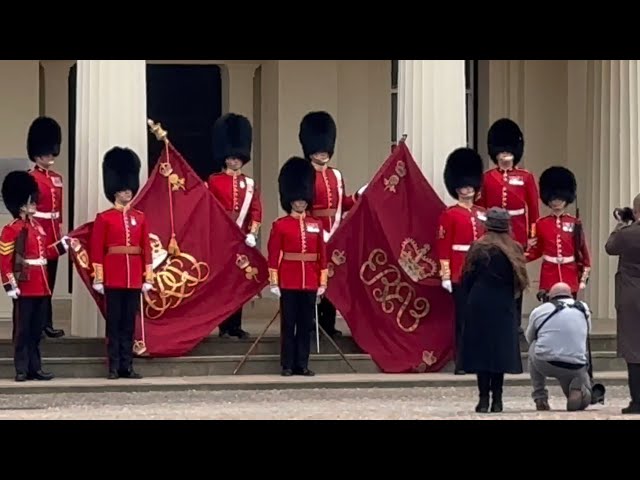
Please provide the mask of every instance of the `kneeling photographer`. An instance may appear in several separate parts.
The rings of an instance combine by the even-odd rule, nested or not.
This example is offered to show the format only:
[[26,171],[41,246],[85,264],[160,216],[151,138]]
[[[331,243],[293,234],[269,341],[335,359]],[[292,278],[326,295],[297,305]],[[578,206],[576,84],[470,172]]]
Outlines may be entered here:
[[585,410],[591,403],[604,402],[604,388],[599,385],[596,391],[592,393],[592,382],[590,374],[588,348],[589,333],[591,329],[591,316],[589,308],[585,303],[574,299],[569,285],[560,282],[552,286],[546,298],[540,298],[544,303],[531,311],[526,337],[529,346],[529,368],[533,389],[532,397],[538,410],[550,410],[548,391],[546,387],[546,378],[557,378],[567,399],[566,410],[571,411]]

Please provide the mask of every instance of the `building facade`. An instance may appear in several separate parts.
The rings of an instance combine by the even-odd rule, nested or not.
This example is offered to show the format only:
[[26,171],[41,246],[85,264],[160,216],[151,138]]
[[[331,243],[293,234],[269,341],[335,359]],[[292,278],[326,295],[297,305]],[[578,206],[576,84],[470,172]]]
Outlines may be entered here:
[[[333,114],[339,127],[335,163],[344,173],[349,193],[366,183],[390,153],[390,145],[406,132],[408,144],[425,176],[448,204],[441,174],[446,156],[453,149],[464,144],[476,147],[490,166],[486,149],[486,132],[493,121],[505,115],[520,123],[525,135],[524,166],[538,175],[550,165],[565,165],[574,171],[578,180],[578,204],[594,259],[592,276],[586,295],[598,319],[614,318],[612,281],[617,261],[606,256],[602,247],[613,224],[612,208],[627,204],[640,191],[638,61],[509,60],[487,61],[308,60],[204,61],[25,60],[0,62],[0,117],[4,127],[0,132],[0,153],[4,169],[26,159],[26,133],[31,120],[41,113],[57,118],[63,129],[63,147],[55,168],[66,178],[64,218],[66,228],[84,223],[108,205],[103,195],[100,163],[104,151],[116,144],[129,146],[149,161],[143,165],[143,181],[157,156],[159,147],[145,126],[148,116],[168,128],[170,138],[203,176],[207,170],[208,128],[221,113],[232,111],[248,116],[254,125],[254,153],[246,173],[255,177],[262,192],[265,212],[262,248],[270,222],[278,216],[277,177],[280,165],[290,156],[301,153],[297,135],[300,118],[311,109],[324,109]],[[72,335],[101,336],[104,331],[96,309],[83,288],[71,288],[69,262],[60,262],[56,298],[72,300]],[[0,320],[9,320],[10,300],[0,296]],[[524,305],[527,312],[535,303],[535,281]],[[539,262],[530,265],[531,276],[537,280]],[[0,221],[7,222],[8,214],[0,210]]]

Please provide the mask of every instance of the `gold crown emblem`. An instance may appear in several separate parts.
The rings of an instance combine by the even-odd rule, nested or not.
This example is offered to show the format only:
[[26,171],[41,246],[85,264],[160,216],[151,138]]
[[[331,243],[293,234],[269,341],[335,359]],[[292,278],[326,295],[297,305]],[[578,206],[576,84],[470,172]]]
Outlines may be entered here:
[[400,256],[398,263],[400,266],[413,282],[417,283],[427,278],[435,276],[438,270],[437,263],[433,260],[427,257],[431,249],[430,246],[425,244],[421,249],[414,239],[408,238],[402,242]]
[[160,239],[156,234],[150,233],[149,236],[149,240],[151,245],[152,253],[152,265],[154,271],[164,262],[168,255],[167,249],[164,249]]

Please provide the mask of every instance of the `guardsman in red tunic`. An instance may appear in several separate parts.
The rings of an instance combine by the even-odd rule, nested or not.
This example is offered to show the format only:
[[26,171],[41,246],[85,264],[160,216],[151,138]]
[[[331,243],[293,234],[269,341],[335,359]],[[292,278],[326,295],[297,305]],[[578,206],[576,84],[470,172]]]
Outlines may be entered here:
[[569,285],[574,296],[581,290],[585,288],[588,281],[591,264],[589,251],[580,220],[564,211],[576,200],[577,184],[574,174],[564,167],[554,166],[545,170],[540,177],[539,185],[541,201],[550,208],[553,213],[538,220],[535,227],[536,234],[535,241],[526,253],[527,260],[532,261],[542,258],[539,291],[548,292],[555,283],[563,282]]
[[0,270],[3,286],[8,295],[13,301],[13,331],[15,380],[19,382],[33,379],[38,380],[51,380],[53,375],[42,370],[40,347],[42,332],[52,292],[48,282],[47,267],[48,259],[56,258],[68,249],[70,241],[66,236],[53,244],[48,244],[48,237],[44,229],[34,217],[38,194],[38,186],[33,176],[23,171],[13,171],[6,176],[2,185],[2,195],[5,206],[15,219],[3,228],[0,237]]
[[105,154],[103,161],[103,179],[106,198],[115,205],[110,209],[97,214],[93,226],[90,242],[90,252],[93,269],[93,287],[96,292],[105,295],[106,307],[106,326],[108,353],[109,379],[121,378],[143,378],[133,370],[133,353],[135,318],[141,303],[141,293],[149,291],[153,288],[153,275],[150,239],[144,213],[130,207],[130,202],[139,190],[139,175],[141,164],[137,155],[131,149],[115,147]]
[[[353,207],[358,196],[366,188],[366,184],[355,196],[346,195],[345,188],[345,183],[342,173],[336,168],[328,165],[334,154],[337,131],[337,127],[334,120],[329,113],[322,111],[306,113],[301,122],[299,132],[299,138],[305,158],[310,161],[316,171],[314,197],[311,203],[311,215],[322,222],[323,233],[325,244],[341,224],[342,216]],[[338,336],[342,333],[335,328],[336,318],[336,309],[327,299],[323,297],[318,308],[319,323],[330,336]]]
[[[221,117],[215,122],[213,132],[213,156],[215,172],[208,178],[207,186],[245,235],[245,243],[251,247],[256,247],[257,243],[256,237],[262,222],[262,206],[259,192],[254,179],[242,173],[242,167],[251,161],[252,133],[252,127],[248,119],[241,115],[230,113]],[[241,328],[242,320],[242,307],[219,326],[220,337],[234,336],[240,338],[245,338],[249,335]]]
[[314,372],[308,369],[311,335],[315,314],[316,298],[323,295],[327,287],[328,275],[326,252],[321,220],[310,216],[306,212],[313,199],[314,169],[307,160],[295,156],[284,163],[279,176],[280,205],[289,214],[278,219],[273,223],[268,243],[268,259],[271,292],[280,298],[281,312],[281,364],[283,376],[299,375],[313,376]]
[[450,154],[446,162],[444,173],[444,181],[450,195],[457,200],[456,204],[447,208],[441,215],[440,219],[437,249],[441,267],[442,287],[454,295],[455,309],[456,374],[464,374],[462,367],[462,352],[464,325],[464,315],[466,299],[460,286],[461,275],[467,253],[472,243],[480,238],[484,233],[485,210],[473,203],[482,183],[483,169],[483,162],[481,158],[474,150],[467,148],[459,148]]
[[[511,219],[511,230],[513,238],[526,250],[531,240],[535,235],[535,224],[539,217],[538,189],[534,175],[525,169],[518,167],[524,152],[524,139],[522,131],[516,123],[509,119],[503,118],[495,122],[489,130],[487,143],[489,155],[497,167],[484,173],[482,188],[476,204],[486,209],[497,207],[505,209],[509,212]],[[517,300],[516,316],[518,324],[521,325],[522,309],[522,295]]]
[[[29,172],[37,182],[39,193],[35,212],[33,216],[45,231],[47,237],[46,244],[53,244],[60,241],[62,237],[61,226],[63,218],[63,179],[60,174],[52,170],[56,157],[59,156],[62,137],[60,125],[54,119],[42,116],[35,119],[29,128],[27,140],[27,150],[29,159],[36,164]],[[53,329],[53,307],[49,303],[44,325],[44,332],[48,337],[55,338],[64,336],[65,332],[60,329]],[[53,294],[55,288],[58,260],[57,255],[49,254],[47,264],[48,284]]]

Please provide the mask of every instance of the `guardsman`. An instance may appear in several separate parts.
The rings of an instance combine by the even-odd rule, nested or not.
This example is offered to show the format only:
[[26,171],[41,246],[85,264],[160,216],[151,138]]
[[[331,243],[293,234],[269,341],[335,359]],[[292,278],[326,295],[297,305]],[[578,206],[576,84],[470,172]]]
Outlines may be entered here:
[[[484,173],[480,194],[475,203],[487,209],[494,207],[506,209],[510,213],[512,237],[526,250],[535,235],[535,224],[539,217],[538,190],[534,175],[525,169],[518,167],[524,152],[524,136],[519,126],[513,120],[502,118],[493,123],[488,133],[487,142],[489,155],[496,167]],[[516,316],[518,324],[521,325],[522,315],[522,295],[517,300]]]
[[[323,235],[326,244],[341,223],[343,215],[353,207],[359,195],[346,195],[344,178],[341,172],[336,168],[328,166],[334,154],[337,131],[337,127],[334,120],[329,113],[322,111],[308,112],[302,119],[299,130],[299,138],[305,158],[312,164],[316,172],[315,181],[315,194],[310,206],[312,216],[319,219],[322,223]],[[320,326],[331,336],[338,336],[342,333],[335,328],[336,320],[336,309],[327,299],[323,297],[318,308]]]
[[442,287],[453,294],[455,305],[455,331],[456,359],[455,374],[464,374],[462,367],[462,350],[464,326],[464,316],[466,300],[460,285],[462,271],[467,253],[472,243],[480,238],[484,233],[485,209],[474,204],[475,198],[481,187],[483,174],[483,162],[481,158],[474,150],[467,148],[459,148],[450,154],[446,162],[444,173],[444,181],[450,195],[457,200],[456,204],[447,208],[440,216],[438,240],[437,246],[441,269]]
[[2,195],[4,204],[15,220],[3,227],[0,237],[0,270],[4,289],[13,302],[13,332],[15,380],[21,382],[28,380],[49,380],[53,378],[53,374],[43,371],[40,350],[42,332],[52,292],[48,282],[47,266],[49,258],[56,258],[68,249],[70,241],[68,237],[61,237],[55,244],[47,244],[48,237],[44,229],[34,217],[39,193],[37,181],[29,173],[22,171],[9,172],[2,183]]
[[[47,236],[47,244],[54,244],[62,238],[61,226],[63,217],[63,177],[58,173],[52,170],[56,158],[59,154],[62,139],[60,126],[53,118],[42,116],[35,119],[28,130],[27,145],[28,158],[36,164],[29,172],[37,182],[39,193],[35,212],[33,216],[44,230]],[[44,324],[44,332],[48,337],[55,338],[64,336],[65,332],[60,329],[53,329],[53,309],[50,302]],[[55,288],[58,260],[56,255],[50,254],[47,263],[48,284],[53,294]]]
[[93,225],[90,242],[90,252],[93,269],[93,290],[105,296],[109,379],[126,378],[138,379],[143,377],[133,370],[133,353],[135,318],[142,301],[142,294],[153,288],[153,277],[151,247],[146,220],[144,213],[131,207],[130,203],[139,190],[139,175],[141,164],[137,154],[128,148],[114,147],[105,154],[102,165],[105,197],[113,204],[112,208],[97,214]]
[[308,369],[311,335],[316,309],[316,298],[323,295],[327,287],[328,275],[327,263],[322,221],[307,214],[307,210],[313,200],[314,170],[307,160],[297,157],[291,157],[282,167],[278,180],[281,206],[289,214],[278,219],[273,223],[268,243],[268,261],[271,292],[280,298],[281,312],[281,364],[283,376],[299,375],[313,376],[314,372]]
[[[260,228],[262,220],[262,206],[259,192],[254,179],[242,173],[242,169],[251,159],[252,135],[252,127],[248,119],[241,115],[230,113],[221,117],[215,122],[213,130],[213,151],[214,173],[208,178],[207,186],[245,235],[245,243],[251,247],[256,247],[257,243],[256,237]],[[242,308],[241,308],[219,326],[219,336],[224,337],[232,337],[245,338],[249,335],[241,328],[242,322]]]
[[545,170],[540,177],[539,184],[541,201],[551,209],[551,214],[541,218],[537,221],[535,230],[536,234],[535,241],[526,253],[527,261],[533,261],[542,257],[539,287],[541,291],[548,292],[554,284],[561,282],[568,284],[574,296],[581,290],[585,288],[588,281],[591,264],[589,251],[580,220],[566,212],[566,208],[576,200],[577,184],[574,174],[566,168],[558,166],[554,166]]

